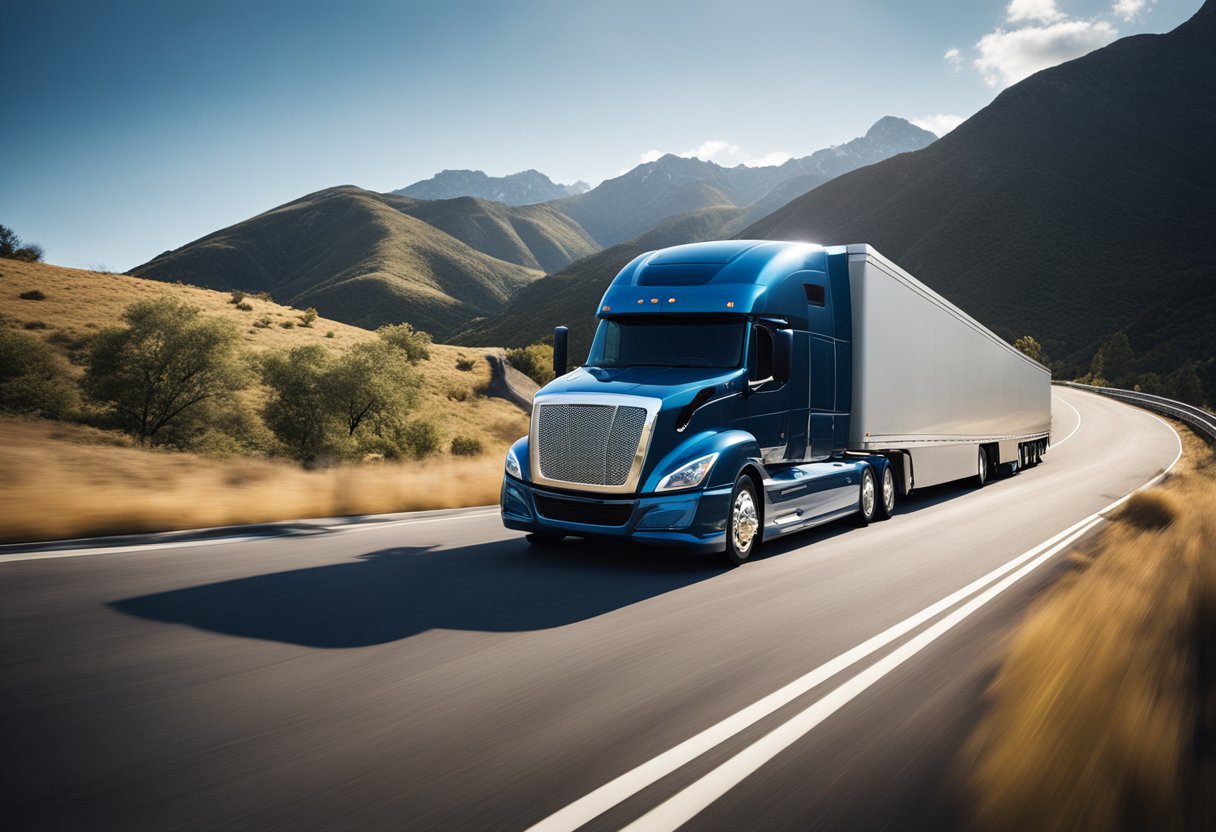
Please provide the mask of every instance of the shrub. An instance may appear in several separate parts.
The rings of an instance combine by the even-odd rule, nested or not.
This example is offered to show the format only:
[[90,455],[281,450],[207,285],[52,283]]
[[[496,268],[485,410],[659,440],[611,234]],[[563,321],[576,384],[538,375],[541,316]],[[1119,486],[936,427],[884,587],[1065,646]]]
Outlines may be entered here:
[[376,330],[377,335],[385,342],[403,351],[410,363],[418,363],[430,357],[429,347],[432,342],[432,337],[429,333],[415,330],[408,322],[394,325],[384,325]]
[[332,339],[336,336],[335,335],[333,331],[327,331],[324,337],[328,339]]
[[29,244],[23,245],[21,239],[10,229],[0,224],[0,258],[4,258],[30,262],[37,262],[43,259],[43,251],[40,246]]
[[294,328],[295,322],[289,319],[280,322],[279,326],[285,329],[289,329]]
[[269,291],[262,291],[254,294],[253,296],[255,299],[269,302],[273,302],[273,299]]
[[27,330],[44,330],[48,328],[48,325],[42,321],[30,321],[23,324],[23,328]]
[[241,301],[236,304],[236,309],[243,311],[253,311],[253,306],[249,303],[245,301]]
[[506,354],[506,358],[509,363],[531,378],[539,385],[543,385],[554,379],[553,364],[553,348],[551,344],[537,343],[527,347],[509,349]]
[[476,360],[463,356],[458,356],[455,367],[461,371],[471,371],[476,367]]
[[24,292],[19,295],[19,298],[24,300],[39,301],[45,300],[46,296],[42,291],[36,289]]
[[38,339],[12,330],[0,329],[0,410],[9,412],[32,413],[54,418],[67,412],[75,401],[74,387],[68,379],[61,361],[50,347]]
[[1136,491],[1127,501],[1118,515],[1118,519],[1123,520],[1138,528],[1145,530],[1161,529],[1171,525],[1178,515],[1178,504],[1170,494],[1160,490]]
[[300,326],[306,328],[310,328],[319,315],[315,309],[310,307],[303,311],[300,317]]
[[453,438],[450,448],[452,454],[460,456],[473,456],[480,455],[483,451],[481,442],[475,438],[464,436],[458,436]]
[[264,314],[254,321],[253,326],[259,328],[268,328],[272,326],[273,322],[269,314]]
[[440,447],[441,437],[438,427],[431,421],[424,419],[415,419],[401,426],[396,437],[402,450],[414,458],[419,459],[435,454]]
[[240,360],[239,337],[229,322],[204,317],[197,307],[176,299],[165,297],[132,303],[123,314],[126,327],[105,329],[91,341],[82,386],[88,396],[107,408],[121,427],[144,443],[155,440],[161,429],[199,418],[206,404],[229,398],[246,383],[245,368]]
[[471,397],[472,393],[468,387],[453,385],[447,389],[447,399],[454,401],[463,402],[468,400]]
[[240,290],[233,290],[231,293],[231,297],[229,303],[236,305],[240,308],[240,306],[245,300],[246,294]]

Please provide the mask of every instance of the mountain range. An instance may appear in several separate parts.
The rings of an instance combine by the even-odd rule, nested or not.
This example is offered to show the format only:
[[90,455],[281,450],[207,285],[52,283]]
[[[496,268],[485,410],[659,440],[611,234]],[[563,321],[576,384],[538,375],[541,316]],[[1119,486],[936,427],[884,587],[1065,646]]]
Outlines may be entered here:
[[544,174],[532,169],[501,177],[491,177],[481,170],[444,170],[429,179],[417,182],[392,192],[393,194],[425,200],[440,200],[466,196],[513,205],[524,205],[549,201],[583,193],[589,189],[589,184],[581,181],[568,185],[556,184]]
[[1042,71],[1003,91],[992,103],[936,143],[840,175],[740,229],[730,210],[707,209],[671,218],[630,243],[605,250],[520,291],[499,314],[470,324],[455,334],[458,341],[511,344],[537,340],[557,324],[572,325],[571,339],[579,350],[587,345],[598,298],[617,271],[636,255],[652,248],[716,236],[724,226],[741,238],[808,240],[827,243],[868,242],[1009,340],[1029,333],[1044,343],[1066,376],[1085,371],[1098,346],[1114,332],[1126,332],[1145,372],[1169,373],[1188,360],[1211,360],[1216,341],[1210,312],[1216,297],[1216,2],[1209,0],[1193,18],[1168,34],[1130,36],[1078,59]]

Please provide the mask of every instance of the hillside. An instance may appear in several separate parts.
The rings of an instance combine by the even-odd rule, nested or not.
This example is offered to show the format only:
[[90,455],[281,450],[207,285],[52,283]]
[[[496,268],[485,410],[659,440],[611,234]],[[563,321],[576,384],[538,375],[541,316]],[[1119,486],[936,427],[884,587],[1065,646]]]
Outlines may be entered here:
[[133,275],[224,290],[240,289],[250,293],[267,291],[276,299],[296,307],[315,307],[323,316],[366,327],[404,320],[441,338],[472,317],[497,309],[508,297],[541,275],[539,271],[494,258],[394,206],[390,199],[349,185],[316,192],[166,253],[130,271]]
[[588,189],[587,183],[581,181],[570,185],[555,184],[549,177],[535,170],[529,170],[501,177],[492,177],[479,170],[444,170],[431,178],[416,182],[391,193],[423,200],[443,200],[461,197],[471,197],[513,205],[525,205],[544,202],[581,193]]
[[578,224],[549,205],[539,204],[514,207],[471,197],[426,201],[385,194],[384,199],[393,207],[454,237],[480,252],[510,263],[553,273],[572,262],[598,251],[599,247]]
[[[638,237],[656,225],[678,215],[716,207],[746,208],[762,200],[766,210],[749,216],[753,220],[784,203],[775,199],[791,199],[811,188],[841,174],[898,154],[923,148],[937,139],[934,135],[901,119],[888,116],[879,120],[861,138],[774,166],[751,167],[740,165],[729,168],[695,158],[686,158],[669,154],[653,162],[643,164],[580,195],[558,200],[550,204],[579,223],[599,244],[606,247]],[[783,186],[796,179],[795,189]]]
[[988,106],[934,145],[842,176],[797,199],[739,234],[740,238],[801,239],[838,243],[868,242],[1003,335],[1034,334],[1058,357],[1093,347],[1099,338],[1129,323],[1180,286],[1190,269],[1208,270],[1216,258],[1216,40],[1216,7],[1211,0],[1189,21],[1168,34],[1130,36],[1079,59],[1043,71],[1005,90]]

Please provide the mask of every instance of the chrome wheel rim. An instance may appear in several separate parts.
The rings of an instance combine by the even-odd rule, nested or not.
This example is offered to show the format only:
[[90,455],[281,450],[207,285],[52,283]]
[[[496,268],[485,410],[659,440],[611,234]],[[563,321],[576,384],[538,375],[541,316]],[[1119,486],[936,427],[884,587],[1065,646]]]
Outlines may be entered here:
[[758,518],[754,501],[750,492],[746,490],[740,490],[736,498],[732,511],[732,537],[735,548],[740,554],[746,553],[750,548],[758,528]]
[[867,517],[873,516],[875,504],[875,489],[873,476],[868,473],[863,478],[861,498],[863,514]]
[[890,468],[884,469],[883,480],[883,494],[885,511],[889,514],[893,512],[895,501],[895,492],[892,473]]
[[985,453],[981,450],[979,453],[979,477],[981,482],[986,480],[987,470],[987,462]]

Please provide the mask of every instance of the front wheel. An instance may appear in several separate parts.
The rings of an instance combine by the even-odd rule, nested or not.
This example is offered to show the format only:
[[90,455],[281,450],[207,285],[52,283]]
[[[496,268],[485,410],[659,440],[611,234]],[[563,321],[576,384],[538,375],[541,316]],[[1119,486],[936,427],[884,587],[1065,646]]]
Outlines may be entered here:
[[732,565],[740,565],[747,561],[755,547],[760,525],[755,487],[749,475],[741,474],[736,481],[731,496],[731,506],[727,519],[725,559]]
[[875,477],[871,468],[867,466],[863,469],[860,487],[859,510],[854,516],[854,520],[857,526],[863,527],[868,525],[875,520],[878,510],[878,498]]

